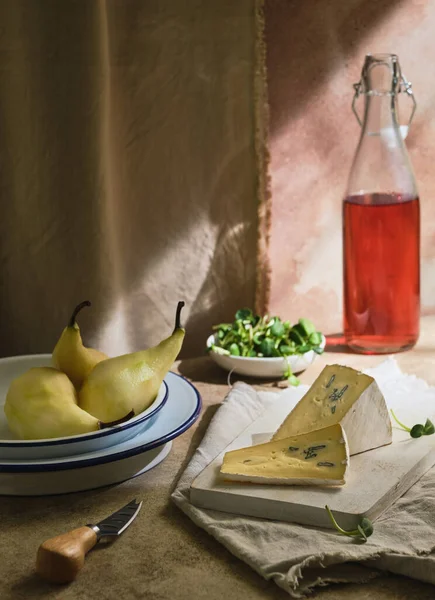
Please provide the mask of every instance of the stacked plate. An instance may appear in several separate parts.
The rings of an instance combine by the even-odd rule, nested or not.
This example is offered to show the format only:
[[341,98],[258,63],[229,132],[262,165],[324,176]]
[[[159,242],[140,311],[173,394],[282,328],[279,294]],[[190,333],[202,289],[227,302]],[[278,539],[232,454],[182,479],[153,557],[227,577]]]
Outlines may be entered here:
[[17,440],[9,430],[3,409],[4,402],[11,381],[32,367],[51,365],[51,354],[14,357],[0,359],[0,495],[47,495],[87,490],[121,482],[146,472],[161,462],[170,452],[173,439],[187,430],[198,418],[201,407],[201,398],[195,387],[184,378],[171,372],[166,377],[153,404],[145,411],[123,424],[96,432],[62,438],[29,441]]

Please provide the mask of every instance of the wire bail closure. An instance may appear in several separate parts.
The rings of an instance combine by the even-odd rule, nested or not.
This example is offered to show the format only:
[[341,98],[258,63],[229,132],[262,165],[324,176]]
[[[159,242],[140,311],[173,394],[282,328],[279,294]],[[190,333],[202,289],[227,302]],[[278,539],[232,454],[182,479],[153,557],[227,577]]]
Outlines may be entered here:
[[[397,93],[403,92],[407,94],[411,99],[413,104],[407,127],[409,129],[415,113],[417,107],[417,103],[412,89],[412,83],[408,81],[402,72],[400,80],[400,85]],[[364,125],[357,111],[356,107],[356,103],[359,97],[364,94],[371,95],[376,95],[376,93],[370,92],[364,92],[363,87],[362,78],[358,83],[352,84],[355,91],[352,103],[352,110],[360,126]],[[397,92],[388,92],[389,95],[395,95]]]

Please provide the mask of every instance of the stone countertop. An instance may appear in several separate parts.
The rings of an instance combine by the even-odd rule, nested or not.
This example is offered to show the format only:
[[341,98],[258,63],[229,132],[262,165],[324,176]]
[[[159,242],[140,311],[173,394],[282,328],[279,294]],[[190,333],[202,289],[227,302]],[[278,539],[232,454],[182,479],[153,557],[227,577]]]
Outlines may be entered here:
[[[192,522],[169,501],[169,495],[204,433],[211,418],[228,391],[225,374],[207,357],[177,362],[175,369],[188,378],[196,385],[203,398],[203,410],[196,424],[173,442],[172,450],[166,459],[150,472],[124,483],[99,490],[59,496],[26,498],[0,497],[0,600],[13,600],[46,598],[64,600],[87,600],[93,598],[100,600],[220,600],[225,597],[234,600],[283,600],[290,597],[273,583],[263,579]],[[113,544],[100,544],[88,555],[85,566],[75,582],[66,586],[56,586],[40,581],[33,571],[37,547],[45,539],[90,522],[96,522],[119,508],[134,497],[143,499],[143,507],[135,523]],[[322,600],[402,600],[407,599],[434,600],[435,587],[402,577],[384,575],[364,585],[334,585],[318,592],[311,597]],[[395,356],[402,370],[426,379],[431,385],[435,385],[435,317],[423,317],[421,338],[413,350]],[[361,369],[376,365],[383,360],[383,356],[363,356],[344,352],[343,348],[336,347],[323,355],[301,377],[302,382],[311,383],[326,363],[341,363]],[[266,382],[248,381],[258,387],[271,386]]]

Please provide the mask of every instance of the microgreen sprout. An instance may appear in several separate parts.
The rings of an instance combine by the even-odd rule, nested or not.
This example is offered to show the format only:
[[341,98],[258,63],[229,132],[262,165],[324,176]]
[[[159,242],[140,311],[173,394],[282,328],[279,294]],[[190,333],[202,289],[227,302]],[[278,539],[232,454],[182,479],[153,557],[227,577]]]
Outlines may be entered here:
[[[218,353],[230,356],[253,357],[287,357],[299,354],[303,354],[311,350],[319,354],[323,352],[321,345],[323,337],[321,333],[317,331],[313,323],[307,319],[301,318],[293,327],[289,321],[283,321],[278,317],[271,317],[267,315],[261,317],[248,308],[237,310],[234,323],[224,323],[214,326],[215,336],[215,342],[207,349]],[[284,376],[291,385],[298,385],[299,381],[292,372],[289,365]]]
[[372,535],[374,530],[373,526],[370,520],[366,518],[362,518],[356,529],[352,530],[345,530],[340,527],[334,517],[329,507],[326,504],[325,508],[331,521],[335,528],[340,534],[355,538],[362,542],[366,542],[368,537]]
[[300,382],[298,378],[293,374],[290,364],[287,361],[287,367],[285,372],[283,378],[287,380],[289,384],[296,387],[299,386]]
[[431,435],[435,433],[435,427],[430,419],[426,419],[425,424],[417,424],[412,427],[408,427],[398,420],[392,408],[391,410],[390,408],[393,418],[400,427],[404,430],[410,433],[410,437],[417,438],[427,435]]

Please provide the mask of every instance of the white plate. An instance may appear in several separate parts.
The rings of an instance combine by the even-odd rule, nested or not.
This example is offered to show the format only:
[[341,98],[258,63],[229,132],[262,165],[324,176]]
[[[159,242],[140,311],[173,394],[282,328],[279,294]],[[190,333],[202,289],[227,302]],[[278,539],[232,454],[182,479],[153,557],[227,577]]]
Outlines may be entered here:
[[69,456],[106,448],[130,439],[145,428],[151,426],[155,420],[158,412],[163,408],[168,396],[168,389],[166,383],[162,383],[155,401],[143,412],[122,424],[106,429],[81,435],[57,438],[36,440],[20,440],[9,430],[5,414],[3,409],[6,397],[11,381],[32,367],[51,366],[51,354],[46,354],[19,356],[0,359],[0,459],[16,459],[21,460]]
[[152,426],[139,433],[133,438],[113,447],[70,457],[26,461],[0,460],[0,495],[46,495],[88,490],[126,480],[148,470],[160,462],[169,453],[171,440],[185,432],[198,418],[201,408],[201,398],[195,387],[184,378],[173,373],[168,373],[166,380],[169,389],[168,400],[160,412],[159,417]]
[[43,496],[63,494],[90,490],[119,483],[138,476],[150,470],[164,460],[169,453],[172,445],[171,440],[163,445],[137,455],[122,459],[112,463],[61,471],[34,473],[0,473],[0,495],[13,496]]
[[[300,373],[310,366],[316,359],[318,355],[315,351],[310,351],[303,354],[293,355],[286,358],[276,357],[267,358],[255,357],[241,357],[224,355],[210,350],[209,355],[219,366],[228,371],[232,371],[239,374],[253,377],[266,378],[281,378],[285,373],[289,365],[293,373]],[[209,349],[215,342],[215,336],[211,335],[207,340],[206,344]],[[324,349],[327,340],[322,335],[322,341],[319,348]]]

